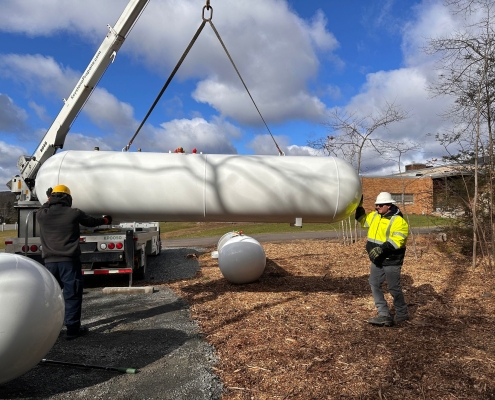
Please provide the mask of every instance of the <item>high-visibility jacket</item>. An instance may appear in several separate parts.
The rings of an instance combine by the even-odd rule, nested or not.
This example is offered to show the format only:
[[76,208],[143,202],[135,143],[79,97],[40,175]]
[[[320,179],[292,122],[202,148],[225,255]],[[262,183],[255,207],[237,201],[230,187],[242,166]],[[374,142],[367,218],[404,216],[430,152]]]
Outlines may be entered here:
[[406,248],[407,239],[409,234],[409,227],[407,222],[403,217],[398,207],[392,206],[390,210],[387,214],[382,216],[376,211],[366,214],[364,208],[360,207],[356,210],[356,218],[360,223],[362,227],[368,229],[366,249],[368,253],[374,248],[380,246],[383,250],[383,254],[373,262],[377,265],[393,265],[402,264],[404,259]]

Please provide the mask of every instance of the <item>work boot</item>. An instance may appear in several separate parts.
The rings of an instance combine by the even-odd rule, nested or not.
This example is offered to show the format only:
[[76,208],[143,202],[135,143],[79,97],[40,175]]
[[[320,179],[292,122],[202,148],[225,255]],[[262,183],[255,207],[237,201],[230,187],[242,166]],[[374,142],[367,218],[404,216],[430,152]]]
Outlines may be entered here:
[[373,325],[380,326],[385,326],[389,327],[393,326],[394,322],[393,318],[390,316],[377,316],[379,317],[375,317],[368,320],[368,323]]
[[395,319],[395,323],[397,323],[398,324],[409,320],[409,316],[408,315],[398,316],[396,314]]
[[86,326],[82,326],[76,331],[67,331],[66,340],[72,340],[85,335],[89,332],[89,330]]

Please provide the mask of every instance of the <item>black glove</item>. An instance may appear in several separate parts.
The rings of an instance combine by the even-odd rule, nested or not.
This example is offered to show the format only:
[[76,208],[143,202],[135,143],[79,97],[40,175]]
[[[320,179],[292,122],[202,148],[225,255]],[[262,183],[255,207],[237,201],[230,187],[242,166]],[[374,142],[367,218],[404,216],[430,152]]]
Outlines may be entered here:
[[50,186],[46,192],[47,197],[50,198],[50,197],[52,193],[53,190]]
[[104,215],[103,217],[105,221],[104,225],[111,225],[112,223],[112,217],[109,215]]
[[387,241],[380,246],[384,253],[388,253],[396,248],[391,244],[391,243]]
[[374,248],[369,252],[369,257],[372,262],[374,263],[376,259],[382,255],[383,253],[383,249],[379,246]]

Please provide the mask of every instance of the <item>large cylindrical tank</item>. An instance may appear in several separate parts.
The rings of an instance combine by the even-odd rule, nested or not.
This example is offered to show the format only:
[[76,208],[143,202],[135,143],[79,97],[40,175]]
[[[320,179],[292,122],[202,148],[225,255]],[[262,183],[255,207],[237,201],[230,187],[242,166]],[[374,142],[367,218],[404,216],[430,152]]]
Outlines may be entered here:
[[219,267],[223,276],[232,283],[237,284],[244,284],[254,282],[260,278],[264,271],[266,266],[266,256],[263,248],[259,242],[251,237],[232,232],[223,236],[218,243],[218,259]]
[[81,151],[67,151],[55,155],[46,161],[37,173],[36,192],[41,202],[46,200],[45,190],[59,184],[67,185],[71,190],[74,206],[92,215],[111,214],[115,221],[151,221],[270,222],[294,222],[295,218],[302,218],[303,222],[334,222],[344,219],[354,211],[361,199],[361,183],[358,174],[350,164],[340,159],[331,157],[216,155],[164,153]]
[[30,258],[19,255],[4,253],[0,253],[0,385],[20,376],[28,371],[41,361],[57,340],[64,321],[65,304],[60,287],[54,276],[42,265]]

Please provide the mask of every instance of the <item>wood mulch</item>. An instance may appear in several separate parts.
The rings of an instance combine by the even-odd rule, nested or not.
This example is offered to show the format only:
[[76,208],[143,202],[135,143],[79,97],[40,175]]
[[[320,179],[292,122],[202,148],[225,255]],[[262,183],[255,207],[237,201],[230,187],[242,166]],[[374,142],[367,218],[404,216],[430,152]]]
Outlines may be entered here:
[[215,370],[225,386],[224,400],[231,399],[484,399],[495,398],[495,297],[494,276],[485,268],[471,269],[471,260],[451,250],[455,242],[440,242],[428,236],[410,239],[402,274],[402,282],[411,320],[390,328],[371,326],[365,321],[376,314],[368,282],[369,261],[364,249],[366,238],[350,245],[318,240],[295,241],[263,244],[267,259],[266,269],[258,282],[245,285],[232,285],[221,274],[216,260],[207,253],[199,256],[200,271],[195,278],[170,284],[171,288],[189,303],[193,319],[197,320],[207,341],[215,347],[219,358]]

